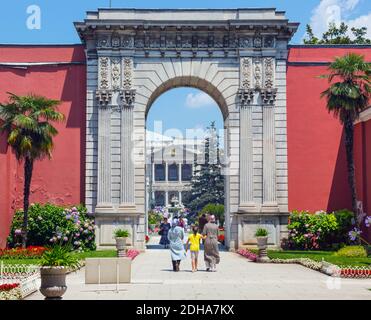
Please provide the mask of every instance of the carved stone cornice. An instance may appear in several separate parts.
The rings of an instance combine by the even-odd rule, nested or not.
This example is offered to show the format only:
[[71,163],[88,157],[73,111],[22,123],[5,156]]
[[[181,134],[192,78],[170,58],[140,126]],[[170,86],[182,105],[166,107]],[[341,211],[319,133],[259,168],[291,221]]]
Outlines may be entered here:
[[135,89],[122,89],[124,90],[120,90],[119,93],[120,98],[123,108],[131,108],[134,106],[136,91]]
[[97,90],[96,93],[96,98],[98,101],[100,106],[104,107],[108,106],[111,102],[112,96],[112,91],[110,90]]

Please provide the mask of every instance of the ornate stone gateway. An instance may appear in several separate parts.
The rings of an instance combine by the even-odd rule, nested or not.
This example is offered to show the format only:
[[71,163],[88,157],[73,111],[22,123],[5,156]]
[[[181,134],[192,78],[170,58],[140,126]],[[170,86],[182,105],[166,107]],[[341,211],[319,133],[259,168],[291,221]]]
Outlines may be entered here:
[[113,245],[112,231],[119,226],[129,228],[131,235],[131,244],[140,249],[144,248],[145,220],[145,124],[147,113],[153,103],[163,92],[176,87],[185,86],[198,88],[209,94],[218,104],[223,115],[226,132],[225,149],[228,161],[225,169],[226,177],[226,243],[231,249],[255,243],[254,232],[259,224],[269,229],[269,244],[277,245],[285,234],[288,213],[287,172],[286,99],[286,67],[288,42],[298,27],[298,23],[289,23],[284,14],[273,9],[161,10],[101,9],[96,12],[88,12],[86,21],[74,24],[86,47],[87,59],[87,110],[86,145],[86,203],[89,209],[95,212],[97,225],[97,243],[99,247]]

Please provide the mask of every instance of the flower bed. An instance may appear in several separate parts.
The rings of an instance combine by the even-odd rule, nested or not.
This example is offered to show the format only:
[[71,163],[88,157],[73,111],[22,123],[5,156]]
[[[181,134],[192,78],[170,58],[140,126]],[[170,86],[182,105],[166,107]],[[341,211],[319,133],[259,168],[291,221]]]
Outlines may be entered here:
[[18,283],[8,283],[4,284],[1,284],[0,287],[0,300],[18,300],[22,299],[21,289],[20,288],[20,284]]
[[239,254],[245,257],[254,262],[256,262],[257,258],[257,255],[246,249],[240,249],[236,252]]
[[[333,276],[345,278],[371,278],[371,267],[349,266],[339,266],[323,261],[322,262],[313,260],[309,258],[282,259],[276,258],[274,259],[270,259],[267,263],[288,264],[298,264],[316,271],[322,272],[330,276]],[[246,249],[240,249],[236,252],[254,262],[256,262],[257,255]]]
[[133,260],[141,253],[138,250],[130,249],[128,251],[127,249],[126,257],[131,258],[129,259]]
[[19,248],[4,249],[0,249],[0,258],[3,259],[27,259],[40,258],[42,255],[47,249],[47,248],[40,246],[30,246],[26,248],[26,249],[18,247]]

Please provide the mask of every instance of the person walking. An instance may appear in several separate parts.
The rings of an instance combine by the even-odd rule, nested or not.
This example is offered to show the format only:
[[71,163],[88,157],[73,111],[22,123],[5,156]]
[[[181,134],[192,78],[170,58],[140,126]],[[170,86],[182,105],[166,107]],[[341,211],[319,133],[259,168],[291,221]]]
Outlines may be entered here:
[[170,249],[173,268],[173,272],[174,271],[178,272],[180,269],[180,264],[181,260],[185,259],[186,255],[183,242],[184,238],[184,229],[178,226],[178,221],[174,218],[172,222],[171,228],[168,233],[168,239],[170,242]]
[[192,232],[193,232],[188,238],[186,245],[186,253],[188,250],[189,244],[190,246],[191,257],[192,263],[192,272],[194,272],[198,271],[198,257],[200,249],[200,240],[202,239],[202,235],[197,231],[199,230],[197,226],[193,226],[192,228]]
[[203,231],[204,226],[205,226],[208,221],[207,222],[206,214],[202,214],[198,220],[199,228],[199,232],[202,233]]
[[209,217],[209,221],[204,227],[202,234],[204,237],[204,258],[206,266],[206,270],[214,272],[216,271],[216,265],[219,264],[220,260],[218,244],[218,226],[217,226],[215,217],[216,216],[212,215]]
[[164,216],[163,221],[160,226],[159,236],[161,234],[160,245],[162,245],[166,248],[164,249],[168,248],[168,246],[170,242],[168,239],[168,231],[170,230],[171,226],[169,222],[167,217],[165,217]]

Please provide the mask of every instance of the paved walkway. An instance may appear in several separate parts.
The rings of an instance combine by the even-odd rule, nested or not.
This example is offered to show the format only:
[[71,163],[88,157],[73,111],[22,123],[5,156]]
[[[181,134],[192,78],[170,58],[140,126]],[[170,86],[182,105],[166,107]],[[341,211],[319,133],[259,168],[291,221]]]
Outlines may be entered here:
[[[212,300],[241,299],[245,300],[252,299],[346,299],[356,299],[371,300],[371,280],[354,279],[341,279],[329,277],[316,271],[311,270],[299,265],[256,264],[234,253],[228,252],[221,252],[221,262],[218,267],[218,271],[214,273],[206,272],[201,253],[201,261],[198,273],[192,273],[189,253],[186,261],[182,261],[180,273],[171,272],[171,264],[169,251],[155,247],[138,256],[134,261],[132,267],[132,284],[119,285],[119,291],[116,293],[116,285],[84,285],[84,269],[69,275],[67,279],[68,289],[63,299],[124,299],[128,300],[135,299],[169,300],[178,299],[208,299]],[[43,299],[42,295],[38,291],[27,299]]]

